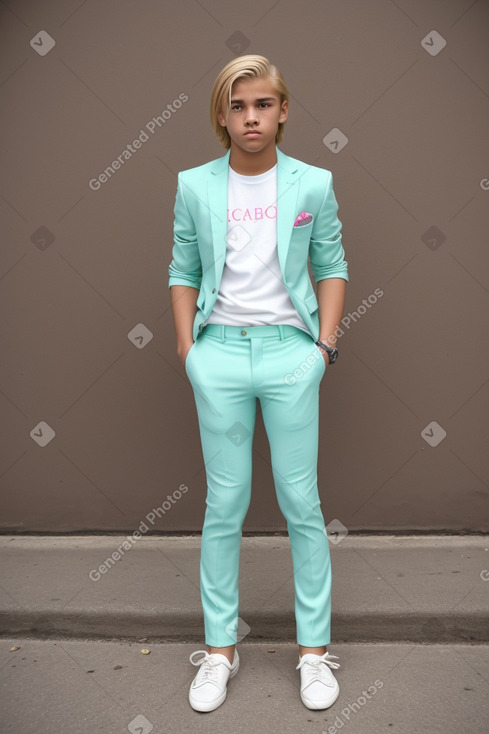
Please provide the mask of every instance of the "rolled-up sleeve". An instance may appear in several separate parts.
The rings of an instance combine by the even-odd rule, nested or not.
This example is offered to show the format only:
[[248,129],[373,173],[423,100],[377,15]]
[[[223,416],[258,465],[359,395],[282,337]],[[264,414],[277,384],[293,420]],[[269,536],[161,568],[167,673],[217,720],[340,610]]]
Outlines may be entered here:
[[176,196],[174,210],[174,225],[173,232],[174,242],[172,252],[172,260],[168,269],[169,278],[168,287],[175,285],[186,285],[200,289],[202,280],[202,267],[197,240],[195,224],[189,211],[185,200],[184,191],[185,185],[182,179],[181,172],[178,176]]
[[327,177],[324,198],[314,223],[309,248],[309,254],[312,272],[316,283],[323,279],[337,277],[349,280],[348,267],[343,247],[341,234],[342,224],[337,215],[338,206],[333,187],[333,178],[331,172],[327,171]]

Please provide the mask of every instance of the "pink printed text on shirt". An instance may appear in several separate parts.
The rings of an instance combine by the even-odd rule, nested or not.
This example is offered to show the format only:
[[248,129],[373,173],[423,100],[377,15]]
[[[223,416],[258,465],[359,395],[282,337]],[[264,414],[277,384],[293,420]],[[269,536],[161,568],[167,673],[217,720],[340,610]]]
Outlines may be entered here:
[[264,209],[260,207],[256,207],[252,209],[244,209],[238,208],[232,209],[228,209],[228,222],[235,221],[257,221],[265,218],[270,219],[275,219],[277,216],[277,205],[270,205]]

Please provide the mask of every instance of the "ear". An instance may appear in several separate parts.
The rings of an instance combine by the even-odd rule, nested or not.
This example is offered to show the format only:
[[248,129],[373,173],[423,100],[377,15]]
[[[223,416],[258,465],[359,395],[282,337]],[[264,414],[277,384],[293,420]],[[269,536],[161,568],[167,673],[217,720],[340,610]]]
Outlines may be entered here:
[[226,120],[223,115],[219,112],[217,115],[217,118],[219,123],[222,127],[226,127]]
[[289,108],[288,101],[284,100],[281,105],[281,111],[279,117],[279,123],[282,123],[286,121],[288,117]]

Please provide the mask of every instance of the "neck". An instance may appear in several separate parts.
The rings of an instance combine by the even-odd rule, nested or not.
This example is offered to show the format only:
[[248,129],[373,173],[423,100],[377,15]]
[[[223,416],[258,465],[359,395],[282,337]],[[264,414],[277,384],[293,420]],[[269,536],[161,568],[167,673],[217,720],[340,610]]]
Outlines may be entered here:
[[234,171],[242,175],[258,175],[265,172],[274,166],[277,162],[277,157],[275,141],[271,141],[269,145],[261,151],[254,153],[244,151],[231,142],[231,149],[230,153],[229,164]]

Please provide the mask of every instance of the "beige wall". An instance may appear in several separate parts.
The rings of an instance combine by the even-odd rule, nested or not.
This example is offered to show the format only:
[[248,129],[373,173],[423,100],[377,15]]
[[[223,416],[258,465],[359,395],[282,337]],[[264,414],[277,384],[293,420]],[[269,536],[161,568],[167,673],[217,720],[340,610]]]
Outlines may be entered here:
[[[258,1],[232,3],[221,0],[66,2],[12,0],[0,6],[3,57],[0,92],[3,178],[0,203],[4,231],[0,272],[2,389],[1,523],[3,531],[199,531],[204,517],[206,484],[192,390],[176,354],[168,285],[177,172],[225,154],[208,122],[208,101],[216,73],[237,53],[261,53],[280,67],[291,89],[291,112],[281,148],[287,154],[332,171],[350,274],[345,316],[350,319],[339,342],[340,358],[321,384],[320,491],[326,522],[338,521],[350,530],[488,530],[488,228],[488,52],[489,4],[485,0]],[[285,530],[273,487],[268,444],[259,409],[254,444],[253,498],[243,531]],[[89,184],[144,130],[149,138],[95,191]],[[147,125],[181,94],[189,98],[151,133]],[[334,154],[322,140],[337,127],[349,142]],[[166,500],[166,512],[151,523],[149,514]],[[48,38],[38,39],[45,30],[56,42],[49,51]]]

